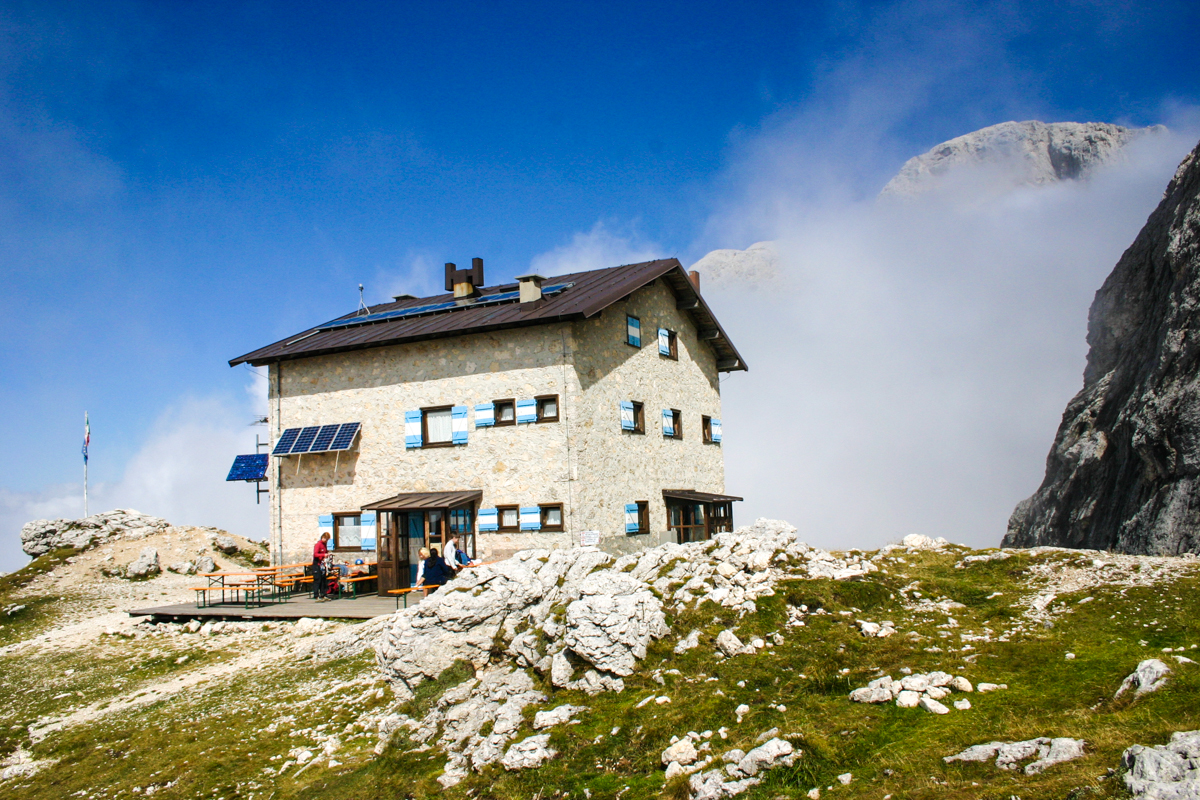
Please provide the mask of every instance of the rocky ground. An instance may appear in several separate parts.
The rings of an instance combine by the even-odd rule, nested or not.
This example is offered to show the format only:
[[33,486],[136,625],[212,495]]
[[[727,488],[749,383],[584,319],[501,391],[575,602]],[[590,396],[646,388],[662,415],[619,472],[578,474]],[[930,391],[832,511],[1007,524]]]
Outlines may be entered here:
[[[975,551],[918,536],[879,551],[832,553],[805,546],[786,523],[761,521],[711,542],[666,546],[616,560],[592,548],[531,552],[465,574],[419,606],[368,622],[149,624],[128,618],[123,609],[184,599],[195,578],[165,570],[207,557],[224,567],[250,563],[262,548],[215,530],[152,524],[115,525],[74,551],[58,536],[30,567],[0,580],[0,788],[18,797],[292,797],[715,798],[841,797],[970,798],[1196,797],[1200,699],[1200,561],[1053,549]],[[154,549],[161,572],[128,569]]]

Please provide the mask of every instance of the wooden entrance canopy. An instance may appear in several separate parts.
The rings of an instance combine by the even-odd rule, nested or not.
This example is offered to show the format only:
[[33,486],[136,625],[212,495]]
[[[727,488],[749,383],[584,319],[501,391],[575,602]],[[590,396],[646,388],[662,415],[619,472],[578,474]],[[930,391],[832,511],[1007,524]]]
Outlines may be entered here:
[[482,490],[466,490],[454,492],[416,492],[402,493],[390,498],[362,506],[362,510],[401,511],[408,511],[452,508],[481,501]]

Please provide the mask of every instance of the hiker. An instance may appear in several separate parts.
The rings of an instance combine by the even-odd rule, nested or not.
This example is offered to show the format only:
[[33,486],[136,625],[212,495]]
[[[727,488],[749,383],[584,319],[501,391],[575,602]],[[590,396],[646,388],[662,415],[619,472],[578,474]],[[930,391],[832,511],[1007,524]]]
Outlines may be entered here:
[[415,588],[420,588],[424,582],[424,576],[425,560],[430,557],[429,551],[423,547],[418,550],[418,558],[416,581],[414,585]]
[[437,548],[430,548],[430,555],[424,562],[424,571],[423,578],[424,596],[428,596],[432,588],[443,585],[452,574],[448,576],[449,571],[443,558],[439,556]]
[[445,561],[449,568],[454,571],[450,574],[456,574],[464,567],[470,565],[470,558],[463,551],[458,549],[458,543],[459,539],[458,534],[453,534],[447,542],[445,556]]
[[312,568],[314,592],[314,598],[316,602],[323,602],[327,601],[328,582],[326,572],[326,563],[329,559],[329,553],[326,543],[331,537],[329,532],[325,530],[314,546]]

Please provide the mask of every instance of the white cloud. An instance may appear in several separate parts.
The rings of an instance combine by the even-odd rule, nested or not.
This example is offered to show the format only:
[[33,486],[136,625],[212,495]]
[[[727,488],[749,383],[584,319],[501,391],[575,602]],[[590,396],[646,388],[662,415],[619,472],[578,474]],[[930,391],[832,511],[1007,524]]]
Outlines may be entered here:
[[[266,412],[266,380],[255,376],[247,387],[249,402],[213,398],[185,399],[163,412],[148,432],[144,444],[129,461],[119,482],[89,486],[89,510],[93,513],[119,508],[130,508],[166,519],[173,524],[214,525],[252,539],[268,539],[269,504],[256,505],[252,486],[244,483],[226,483],[225,478],[235,455],[254,452],[254,433],[265,435],[266,428],[251,426],[253,418]],[[82,483],[56,486],[33,492],[16,492],[0,489],[0,569],[12,571],[28,561],[20,549],[19,533],[23,524],[33,519],[76,518],[82,515]],[[101,443],[93,438],[93,456],[101,452]]]
[[575,232],[570,242],[533,258],[530,265],[530,271],[547,277],[620,265],[642,262],[662,257],[662,249],[658,245],[646,241],[631,227],[623,231],[613,231],[605,221],[598,221],[589,232]]
[[[723,288],[708,297],[752,369],[726,378],[723,388],[727,489],[747,497],[740,519],[769,516],[791,520],[807,540],[827,546],[876,546],[914,531],[986,547],[998,545],[1013,505],[1036,489],[1063,407],[1081,385],[1088,308],[1094,293],[1154,208],[1178,161],[1195,140],[1195,129],[1139,141],[1128,150],[1129,161],[1102,168],[1087,182],[997,190],[995,171],[982,170],[946,191],[903,204],[862,201],[810,202],[811,194],[778,186],[772,231],[780,254],[780,278],[766,287]],[[730,206],[732,229],[745,224]],[[760,162],[764,184],[770,173],[770,162]]]

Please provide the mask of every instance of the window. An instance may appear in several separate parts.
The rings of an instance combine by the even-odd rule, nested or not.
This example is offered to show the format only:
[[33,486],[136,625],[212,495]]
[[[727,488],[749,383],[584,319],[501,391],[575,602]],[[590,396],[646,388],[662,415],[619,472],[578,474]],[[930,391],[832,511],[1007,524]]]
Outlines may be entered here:
[[678,359],[677,338],[676,332],[668,329],[660,328],[658,331],[658,342],[660,355],[673,359]]
[[513,399],[494,400],[494,426],[515,425],[516,421],[515,400]]
[[559,404],[557,395],[548,395],[536,397],[536,406],[537,422],[556,422],[559,418]]
[[516,506],[498,506],[499,530],[504,531],[515,531],[519,530],[519,508]]
[[542,530],[555,530],[559,531],[563,530],[563,516],[561,504],[540,505],[540,518]]
[[452,420],[452,407],[445,407],[422,409],[422,438],[424,447],[432,447],[448,445],[453,443]]
[[625,505],[625,531],[628,535],[649,533],[649,514],[647,501],[639,501]]
[[357,514],[334,514],[333,549],[338,550],[347,549],[360,550],[362,546],[362,537],[361,516]]
[[665,409],[663,413],[664,429],[663,433],[665,438],[683,439],[682,418],[682,414],[680,410],[674,409]]
[[634,408],[634,427],[630,428],[633,433],[646,433],[646,414],[642,408],[642,404],[637,402],[631,403]]
[[704,443],[713,443],[712,432],[712,419],[708,416],[702,415],[702,439]]
[[640,321],[637,317],[627,316],[627,332],[626,343],[637,348],[641,347]]

